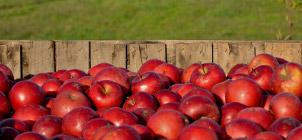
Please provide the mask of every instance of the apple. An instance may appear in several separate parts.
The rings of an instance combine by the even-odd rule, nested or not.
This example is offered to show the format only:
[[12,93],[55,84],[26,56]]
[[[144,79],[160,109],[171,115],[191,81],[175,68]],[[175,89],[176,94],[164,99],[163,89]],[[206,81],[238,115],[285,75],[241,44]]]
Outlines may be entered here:
[[242,138],[246,137],[245,138],[251,139],[257,134],[263,131],[262,127],[256,123],[250,120],[244,119],[233,119],[232,121],[227,124],[226,123],[225,129],[228,139]]
[[236,113],[235,119],[247,119],[257,123],[258,124],[264,128],[264,130],[268,130],[270,127],[270,126],[274,121],[274,119],[271,113],[268,111],[261,107],[251,107],[240,110],[237,114]]
[[287,117],[292,117],[300,121],[302,121],[302,116],[301,112],[302,106],[300,99],[296,96],[290,93],[279,93],[272,98],[269,105],[269,109],[270,111],[273,115],[275,119],[277,119]]
[[148,120],[149,120],[151,116],[155,114],[155,111],[149,108],[145,107],[140,107],[142,108],[137,108],[131,111],[131,112],[137,116],[139,120],[140,124],[141,124],[145,125]]
[[179,102],[169,102],[171,103],[167,103],[160,106],[157,110],[157,112],[158,112],[165,109],[169,109],[178,111],[180,104]]
[[3,64],[0,64],[0,72],[1,70],[4,74],[5,72],[5,74],[9,80],[14,81],[14,77],[13,73],[10,68]]
[[296,63],[285,63],[287,64],[280,65],[274,72],[271,79],[271,90],[274,94],[278,94],[284,92],[288,92],[293,94],[300,98],[302,98],[302,66]]
[[0,71],[0,92],[5,93],[3,94],[8,95],[10,88],[10,83],[8,78],[4,72]]
[[286,138],[291,131],[296,128],[300,126],[301,125],[300,121],[294,118],[290,117],[283,117],[285,118],[276,119],[271,125],[269,129],[269,131],[272,131],[278,134],[284,138]]
[[275,57],[279,64],[284,64],[289,62],[283,58],[277,57]]
[[237,113],[241,110],[247,108],[247,106],[243,104],[237,102],[233,102],[231,103],[227,103],[222,106],[220,110],[221,110],[221,119],[220,123],[221,127],[223,127],[234,119]]
[[157,103],[154,97],[148,93],[140,91],[135,93],[134,94],[127,98],[123,105],[123,108],[128,111],[131,111],[137,108],[146,107],[151,109],[155,111],[156,111],[157,107]]
[[250,107],[253,107],[262,106],[263,102],[263,95],[262,91],[260,87],[256,82],[251,79],[247,78],[241,78],[231,82],[227,87],[225,97],[227,103],[233,102],[237,102],[241,103]]
[[51,108],[54,100],[56,99],[52,97],[47,97],[49,98],[45,98],[45,101],[43,106],[50,112],[51,112]]
[[301,139],[302,135],[302,126],[300,126],[293,129],[293,130],[288,133],[286,140],[297,140]]
[[52,97],[56,97],[57,93],[59,90],[62,84],[62,82],[57,79],[50,79],[46,81],[45,81],[43,85],[42,86],[43,90],[44,90],[46,95]]
[[196,69],[195,68],[199,66],[201,64],[197,63],[194,63],[190,65],[182,72],[181,77],[181,83],[191,82],[190,81],[192,72]]
[[259,54],[252,59],[249,64],[248,71],[250,72],[257,67],[262,65],[266,65],[270,66],[275,70],[279,65],[278,61],[277,60],[274,56],[270,55],[271,54],[261,53],[263,54]]
[[169,91],[170,90],[174,92],[176,92],[178,89],[179,88],[185,84],[179,83],[178,84],[174,84],[169,87]]
[[265,90],[269,90],[271,89],[270,85],[270,81],[273,73],[274,71],[272,67],[265,65],[261,65],[263,66],[260,66],[254,69],[249,73],[248,78],[250,78],[254,80],[261,88],[261,89]]
[[156,67],[155,67],[153,71],[157,73],[160,73],[166,75],[169,79],[171,84],[180,83],[181,73],[179,69],[174,65],[173,64],[163,63],[165,64],[161,64]]
[[179,96],[183,97],[186,93],[195,88],[197,87],[199,87],[193,84],[188,82],[188,83],[181,84],[183,85],[181,86],[175,91]]
[[59,70],[53,73],[52,75],[54,78],[59,79],[62,74],[68,70],[62,69],[60,70]]
[[201,95],[207,97],[213,101],[215,104],[216,102],[215,98],[213,94],[207,90],[203,88],[198,87],[193,89],[192,89],[185,94],[182,98],[181,101],[182,101],[188,98],[189,97],[196,95]]
[[227,77],[231,77],[237,70],[243,67],[249,66],[246,64],[239,63],[241,64],[237,64],[232,67],[229,71],[227,75]]
[[19,136],[19,132],[14,128],[10,127],[1,127],[0,130],[0,139],[3,140],[13,140],[18,134]]
[[0,128],[7,127],[11,127],[16,129],[19,133],[23,133],[29,131],[29,129],[27,125],[22,121],[18,119],[10,118],[9,118],[2,120],[0,123]]
[[49,114],[48,110],[44,107],[40,105],[36,104],[30,104],[25,106],[24,106],[20,108],[13,114],[12,118],[18,119],[22,121],[27,125],[29,129],[31,129],[37,120],[41,118],[42,116],[49,115]]
[[9,93],[9,96],[8,96],[11,103],[12,107],[14,110],[15,111],[22,107],[23,106],[30,104],[38,104],[43,105],[45,96],[45,93],[43,89],[39,86],[33,82],[28,80],[23,81],[19,82],[13,86]]
[[214,85],[223,81],[227,78],[226,77],[224,70],[218,65],[214,63],[204,63],[199,66],[192,72],[190,82],[196,85],[206,89],[210,91]]
[[36,132],[26,132],[21,134],[20,133],[17,137],[16,136],[14,140],[47,140],[47,138],[40,134]]
[[234,80],[242,78],[246,78],[249,76],[247,74],[237,73],[235,74],[234,74],[228,79]]
[[138,133],[140,136],[141,140],[154,140],[154,134],[151,129],[143,125],[137,124],[133,125],[130,126],[135,129]]
[[60,134],[56,135],[49,140],[74,140],[75,138],[71,136],[64,134]]
[[77,82],[81,83],[84,87],[84,90],[87,91],[91,86],[94,79],[92,76],[86,76],[82,77],[76,80],[76,82]]
[[63,119],[62,120],[62,133],[77,137],[79,138],[83,129],[85,124],[90,120],[94,119],[95,118],[99,118],[99,116],[95,111],[88,107],[82,106],[73,109],[65,115]]
[[127,74],[129,78],[129,82],[132,83],[132,81],[135,77],[139,76],[139,74],[135,72],[127,72]]
[[219,122],[220,118],[220,114],[218,106],[209,98],[201,95],[195,95],[190,97],[189,97],[181,102],[180,106],[179,107],[179,111],[185,115],[192,121],[194,121],[201,118],[208,118],[212,119],[217,122]]
[[3,117],[3,118],[8,116],[10,112],[11,106],[10,108],[10,103],[7,97],[4,93],[0,91],[0,116]]
[[138,71],[138,74],[142,75],[141,74],[149,71],[153,71],[155,68],[156,67],[161,64],[164,64],[165,62],[161,60],[155,59],[151,59],[149,60],[144,63],[143,64]]
[[257,139],[268,140],[283,140],[283,138],[281,136],[274,132],[270,131],[263,131],[265,132],[261,132],[257,134],[253,137],[253,139]]
[[105,111],[111,108],[112,107],[106,107],[104,108],[98,109],[96,112],[98,113],[101,118],[102,118]]
[[160,74],[158,74],[154,72],[146,72],[142,74],[133,79],[131,85],[131,90],[132,94],[137,93],[135,92],[143,91],[148,93],[152,95],[156,92],[162,89],[165,89],[165,85],[163,81],[159,75]]
[[116,126],[127,125],[132,125],[140,123],[138,117],[132,113],[121,108],[117,107],[111,107],[111,108],[105,111],[102,118],[109,121],[110,122]]
[[35,83],[41,87],[42,87],[42,86],[44,83],[45,82],[48,80],[53,78],[53,76],[49,74],[45,73],[40,73],[36,75],[31,78],[30,81],[34,82]]
[[149,119],[147,123],[147,127],[151,129],[154,133],[156,138],[158,139],[162,138],[171,139],[177,139],[179,135],[183,128],[184,128],[189,124],[189,120],[186,117],[186,116],[179,112],[178,111],[166,109],[167,110],[163,110],[156,113]]
[[99,81],[92,85],[88,92],[87,90],[87,95],[93,103],[97,108],[98,109],[109,107],[118,107],[122,105],[124,94],[120,86],[116,83],[112,81],[106,80],[101,80],[103,81]]
[[191,125],[196,125],[208,128],[214,131],[220,140],[225,140],[226,136],[225,133],[218,123],[211,119],[207,118],[204,118],[197,120],[192,123]]
[[83,94],[79,92],[73,91],[66,91],[68,92],[63,92],[63,93],[57,96],[53,102],[51,109],[51,115],[58,116],[56,117],[62,118],[69,112],[73,109],[77,107],[84,106],[91,107],[91,105],[89,99]]
[[77,69],[70,69],[72,70],[68,70],[61,74],[60,78],[58,79],[63,82],[64,82],[69,79],[76,79],[80,78],[84,76],[88,76],[87,75],[84,71]]
[[[168,77],[165,75],[161,73],[158,73],[159,75],[162,79],[165,85],[165,88],[169,88],[171,85],[171,83]],[[138,75],[137,74],[137,76],[138,76]]]
[[35,132],[36,132],[44,136],[48,139],[52,138],[54,136],[61,133],[63,131],[61,130],[62,124],[62,120],[59,118],[55,116],[51,115],[45,115],[37,120],[33,126],[32,131]]
[[216,85],[212,87],[211,92],[215,98],[216,102],[218,106],[222,106],[222,105],[226,104],[225,96],[226,92],[227,85],[228,86],[232,81],[231,79],[227,79],[229,80],[226,80],[217,84]]
[[131,126],[127,125],[124,125],[114,128],[110,131],[104,134],[99,140],[141,140],[139,133],[133,128]]
[[275,96],[271,94],[267,94],[269,95],[264,95],[264,102],[262,107],[268,111],[269,111],[269,106],[271,99]]
[[168,89],[164,89],[160,90],[153,94],[154,98],[155,97],[159,104],[160,105],[166,104],[172,102],[180,102],[180,98],[182,98],[174,92]]
[[111,125],[110,122],[101,118],[97,118],[89,120],[86,124],[85,124],[81,133],[81,138],[92,139],[93,136],[97,129],[102,127],[105,126]]
[[69,81],[71,82],[64,83],[59,89],[57,93],[57,95],[59,95],[64,92],[69,91],[75,91],[83,93],[85,92],[85,88],[84,85],[81,84],[81,83],[74,81]]
[[94,133],[91,139],[92,140],[98,140],[104,135],[108,132],[109,132],[116,128],[116,126],[112,125],[105,125],[107,126],[103,126],[97,129]]
[[182,130],[178,138],[178,140],[209,140],[219,140],[219,139],[216,133],[212,130],[208,128],[202,126],[196,125],[190,125],[188,126]]
[[89,75],[93,77],[100,71],[105,68],[109,67],[113,67],[114,66],[108,63],[104,63],[106,62],[102,63],[96,65],[89,69],[88,74]]

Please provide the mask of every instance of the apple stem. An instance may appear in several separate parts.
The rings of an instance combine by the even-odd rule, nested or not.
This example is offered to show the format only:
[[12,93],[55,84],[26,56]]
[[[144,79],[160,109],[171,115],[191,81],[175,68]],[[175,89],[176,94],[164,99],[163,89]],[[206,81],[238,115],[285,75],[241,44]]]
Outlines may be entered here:
[[106,90],[104,86],[102,86],[104,85],[98,82],[100,87],[101,87],[103,92],[106,93]]

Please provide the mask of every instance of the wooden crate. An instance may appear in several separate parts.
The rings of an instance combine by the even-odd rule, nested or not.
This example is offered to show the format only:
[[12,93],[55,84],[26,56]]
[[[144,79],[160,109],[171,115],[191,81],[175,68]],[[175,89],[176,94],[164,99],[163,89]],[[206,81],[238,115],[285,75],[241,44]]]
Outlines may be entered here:
[[41,40],[2,40],[0,43],[0,63],[6,65],[11,68],[16,78],[24,77],[30,74],[35,74],[43,72],[53,72],[60,69],[80,69],[87,72],[90,68],[99,63],[105,62],[110,63],[116,66],[126,68],[132,71],[137,71],[144,62],[150,59],[159,59],[182,68],[185,68],[194,62],[203,63],[213,62],[219,64],[227,73],[233,65],[240,63],[248,63],[255,55],[262,53],[267,53],[275,56],[284,58],[289,61],[301,64],[302,62],[302,56],[301,52],[302,46],[302,41],[253,41],[203,40],[164,40],[142,41],[101,41],[97,40],[69,41],[53,40],[55,41]]

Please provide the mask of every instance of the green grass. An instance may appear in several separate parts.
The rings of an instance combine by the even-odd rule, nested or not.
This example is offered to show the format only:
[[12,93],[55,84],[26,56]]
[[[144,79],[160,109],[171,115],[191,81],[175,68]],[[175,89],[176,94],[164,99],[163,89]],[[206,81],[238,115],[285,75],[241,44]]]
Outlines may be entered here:
[[[288,32],[288,26],[285,18],[287,11],[282,3],[278,3],[277,0],[0,0],[0,40],[19,40],[23,39],[48,40],[160,40],[168,39],[172,40],[275,40],[278,27],[285,36]],[[302,13],[294,13],[293,21],[294,25],[293,30],[293,39],[298,40],[302,40]]]

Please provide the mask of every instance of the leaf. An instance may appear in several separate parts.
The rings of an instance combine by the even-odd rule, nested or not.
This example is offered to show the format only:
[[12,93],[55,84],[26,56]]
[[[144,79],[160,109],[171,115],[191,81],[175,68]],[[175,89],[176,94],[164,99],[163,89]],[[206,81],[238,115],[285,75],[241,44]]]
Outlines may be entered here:
[[292,35],[291,37],[291,35],[286,35],[288,36],[284,37],[284,40],[291,40]]

